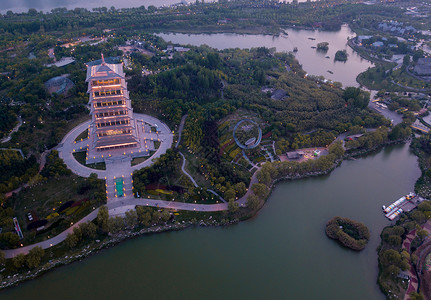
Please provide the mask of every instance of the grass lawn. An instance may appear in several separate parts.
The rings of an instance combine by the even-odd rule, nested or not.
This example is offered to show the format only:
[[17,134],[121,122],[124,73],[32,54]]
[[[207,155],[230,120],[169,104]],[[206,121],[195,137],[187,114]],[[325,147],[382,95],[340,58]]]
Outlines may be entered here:
[[151,158],[151,156],[156,152],[154,151],[149,151],[149,155],[148,156],[138,157],[132,159],[131,164],[133,166],[141,163]]
[[210,181],[208,180],[199,172],[200,164],[197,157],[196,156],[186,151],[182,151],[186,159],[186,162],[185,169],[194,179],[199,186],[205,188],[212,188],[214,189],[211,185]]
[[86,154],[85,150],[80,152],[74,152],[73,155],[76,160],[81,164],[85,166],[93,169],[102,170],[106,170],[106,164],[103,162],[101,163],[85,164]]
[[147,158],[148,160],[150,156],[143,156],[145,157],[140,157],[134,158],[132,159],[131,164],[133,166],[141,163],[147,160]]
[[142,199],[143,198],[158,200],[169,201],[185,203],[207,204],[213,204],[222,203],[222,201],[216,196],[209,192],[207,192],[209,196],[205,199],[198,198],[197,196],[195,197],[192,196],[187,199],[184,198],[183,195],[176,196],[173,200],[171,196],[167,196],[163,194],[156,195],[147,193],[140,195]]
[[49,215],[56,212],[62,204],[70,200],[77,201],[85,198],[89,198],[94,192],[94,188],[90,188],[82,193],[78,193],[80,187],[86,184],[87,179],[73,174],[69,176],[62,176],[58,178],[53,178],[29,188],[21,191],[16,197],[13,204],[13,208],[16,213],[18,219],[23,233],[25,237],[22,243],[28,244],[44,240],[49,237],[56,235],[69,227],[71,222],[76,222],[92,211],[94,204],[89,201],[84,204],[74,213],[69,215],[63,214],[49,220],[48,227],[50,223],[63,219],[57,227],[47,232],[37,235],[32,231],[27,231],[27,219],[26,214],[31,211],[36,213],[38,219],[44,219]]
[[78,137],[74,140],[77,141],[83,140],[88,138],[88,129],[87,129],[80,134],[79,133]]
[[396,65],[395,63],[380,63],[375,67],[371,68],[364,72],[358,75],[357,79],[360,84],[370,89],[374,89],[379,90],[383,89],[389,91],[400,91],[401,88],[391,83],[391,76],[385,77],[385,71],[390,69]]
[[394,71],[392,76],[394,79],[394,81],[404,86],[413,87],[411,88],[419,89],[430,88],[430,84],[425,82],[421,80],[419,80],[411,76],[406,72],[401,72],[401,70]]

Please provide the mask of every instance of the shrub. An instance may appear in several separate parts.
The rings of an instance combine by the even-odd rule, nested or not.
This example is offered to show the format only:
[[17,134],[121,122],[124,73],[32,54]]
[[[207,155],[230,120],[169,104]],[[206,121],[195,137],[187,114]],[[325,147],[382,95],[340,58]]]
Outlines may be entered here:
[[326,226],[326,234],[331,238],[337,240],[344,246],[357,251],[363,250],[368,242],[370,236],[368,228],[364,224],[345,218],[335,217],[329,221]]

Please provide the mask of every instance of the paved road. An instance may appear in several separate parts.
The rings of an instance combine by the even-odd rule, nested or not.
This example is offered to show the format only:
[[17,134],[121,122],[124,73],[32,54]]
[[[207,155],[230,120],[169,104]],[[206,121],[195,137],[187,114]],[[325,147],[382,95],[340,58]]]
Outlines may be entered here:
[[[123,198],[115,198],[115,200],[108,201],[107,206],[109,210],[109,214],[112,216],[118,215],[123,216],[126,211],[134,209],[136,205],[139,205],[172,209],[194,211],[202,211],[206,212],[217,211],[223,211],[228,209],[228,203],[210,204],[203,204],[185,203],[152,199],[136,198],[132,195],[129,195]],[[58,235],[54,237],[41,242],[24,247],[4,251],[6,258],[11,258],[20,253],[26,254],[31,249],[36,246],[39,246],[45,249],[58,244],[65,240],[68,234],[73,232],[73,228],[84,222],[91,221],[97,217],[98,209],[95,209],[88,215]],[[253,184],[258,183],[257,176],[257,170],[251,178],[250,185],[245,195],[236,201],[241,206],[246,206],[248,196],[252,193],[250,188]]]
[[129,174],[136,170],[149,166],[153,163],[153,160],[159,157],[167,151],[171,146],[173,142],[173,135],[168,126],[159,120],[148,115],[140,114],[134,114],[134,117],[139,120],[142,120],[153,125],[157,125],[158,131],[159,129],[160,146],[150,158],[139,164],[131,167],[129,161],[128,166],[122,166],[118,171],[116,175],[112,173],[116,171],[115,169],[107,170],[98,170],[86,167],[75,160],[73,156],[73,152],[79,150],[86,149],[88,140],[86,140],[75,142],[77,136],[88,128],[91,122],[91,120],[82,123],[71,130],[63,139],[61,143],[58,147],[59,155],[64,161],[67,166],[76,174],[83,177],[88,177],[92,173],[96,173],[100,179],[110,176],[121,176],[125,174]]
[[376,111],[381,114],[386,118],[390,120],[391,120],[393,125],[396,125],[402,122],[402,115],[401,115],[396,112],[392,111],[387,108],[384,109],[376,105],[376,103],[370,101],[368,107]]
[[[88,127],[90,120],[79,125],[73,129],[67,134],[58,148],[60,156],[71,170],[81,176],[87,177],[92,173],[96,173],[101,179],[106,177],[108,186],[108,194],[111,178],[113,182],[113,173],[124,173],[126,187],[127,186],[128,178],[135,168],[141,168],[152,163],[152,160],[148,160],[134,167],[130,167],[130,159],[127,164],[124,159],[112,162],[112,166],[107,163],[107,170],[94,170],[81,165],[73,157],[74,141],[76,137]],[[124,197],[120,198],[110,197],[107,205],[110,215],[124,215],[126,211],[134,209],[136,205],[140,205],[180,210],[197,211],[204,211],[208,212],[215,211],[223,211],[228,209],[228,203],[210,204],[204,204],[186,203],[139,198],[135,198],[131,192]],[[72,226],[58,235],[54,237],[38,243],[24,247],[5,251],[6,258],[11,258],[20,253],[26,253],[35,246],[39,246],[45,249],[58,244],[65,240],[68,234],[73,232],[73,228],[84,222],[91,221],[97,217],[98,209],[96,209]],[[138,115],[138,118],[142,117],[152,124],[157,124],[159,129],[166,135],[158,150],[152,157],[158,157],[165,152],[172,145],[173,135],[165,124],[152,117],[144,115]],[[240,206],[246,206],[247,198],[253,192],[249,188],[244,196],[236,201]],[[258,182],[256,174],[257,170],[253,175],[250,182],[250,188],[254,183]],[[185,161],[184,157],[183,166]],[[122,176],[123,174],[117,175]]]
[[50,247],[60,243],[65,240],[68,234],[73,232],[73,228],[74,228],[84,222],[91,221],[97,217],[98,209],[94,209],[90,214],[86,216],[78,222],[61,233],[54,237],[38,243],[23,247],[15,249],[9,250],[4,250],[5,256],[7,258],[11,258],[21,253],[26,254],[33,248],[37,246],[42,247],[40,248],[46,249]]

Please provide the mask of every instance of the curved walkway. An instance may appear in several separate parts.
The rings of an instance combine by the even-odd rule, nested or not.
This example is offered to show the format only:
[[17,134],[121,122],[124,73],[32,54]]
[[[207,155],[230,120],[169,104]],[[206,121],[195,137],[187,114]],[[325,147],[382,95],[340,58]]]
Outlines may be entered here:
[[185,170],[185,166],[186,160],[184,155],[180,152],[178,153],[182,156],[183,160],[182,167],[181,166],[182,171],[191,181],[195,187],[198,187],[198,185],[192,176]]
[[[158,200],[153,199],[135,198],[131,193],[125,197],[109,199],[107,205],[110,215],[123,215],[126,211],[134,209],[136,205],[148,206],[171,209],[194,211],[203,211],[207,212],[228,210],[228,203],[210,204],[200,204]],[[107,170],[97,170],[86,167],[78,163],[74,158],[72,152],[75,147],[81,147],[80,143],[75,143],[75,138],[89,126],[90,120],[77,126],[68,133],[58,147],[59,154],[69,168],[75,173],[84,177],[88,177],[91,173],[95,173],[102,178],[107,176],[112,177],[114,175],[106,173],[118,171],[125,172],[126,167],[120,168],[107,168]],[[90,214],[86,216],[69,228],[54,237],[38,243],[19,248],[4,251],[6,258],[11,258],[21,253],[25,254],[34,247],[38,246],[44,249],[51,247],[60,243],[65,240],[68,234],[73,232],[73,228],[84,222],[91,221],[97,217],[98,209],[94,209]],[[150,123],[154,124],[158,124],[159,128],[163,128],[164,133],[166,134],[165,139],[157,151],[151,158],[158,157],[164,153],[172,144],[173,140],[173,135],[165,124],[152,117],[145,115],[136,114],[137,119],[144,118]],[[252,176],[249,187],[245,195],[238,199],[236,202],[240,206],[246,206],[248,196],[252,193],[250,187],[257,182],[257,170]],[[148,165],[152,164],[152,159],[147,159],[146,161],[133,167],[129,165],[128,170],[130,174],[133,170],[142,168]],[[183,170],[197,187],[197,185],[193,178],[184,170],[185,160],[184,154],[180,153],[183,158]]]
[[68,234],[72,233],[74,228],[84,222],[91,221],[97,217],[98,211],[100,209],[95,209],[89,214],[73,225],[53,238],[48,239],[44,241],[27,246],[15,249],[8,250],[4,250],[5,256],[7,258],[11,258],[19,254],[26,254],[33,248],[37,246],[42,247],[40,248],[46,249],[53,246],[58,244],[65,240]]
[[18,123],[11,131],[8,136],[1,139],[0,142],[1,143],[5,143],[11,140],[12,136],[13,133],[17,132],[23,123],[21,116],[18,116]]
[[[124,215],[126,211],[134,209],[136,205],[148,206],[155,207],[180,210],[197,211],[211,212],[212,211],[221,211],[228,210],[228,203],[210,204],[205,204],[183,203],[179,202],[158,200],[153,199],[135,198],[131,195],[114,201],[109,201],[107,205],[110,216],[120,215]],[[39,246],[45,249],[58,244],[65,240],[68,234],[73,232],[73,228],[84,222],[91,221],[96,218],[99,209],[95,209],[88,215],[58,235],[54,237],[38,243],[23,247],[4,251],[6,258],[11,258],[21,253],[25,254],[34,247]],[[250,188],[253,184],[258,183],[257,174],[257,170],[252,176],[249,187],[245,195],[238,199],[236,202],[240,206],[246,206],[248,196],[252,193]]]
[[[182,171],[192,182],[195,187],[199,187],[199,186],[191,175],[185,170],[185,166],[186,160],[184,155],[180,152],[179,153],[183,159],[182,168],[181,166]],[[227,201],[216,192],[215,191],[211,189],[207,189],[207,191],[213,194],[218,197],[219,197],[222,202],[226,203]]]
[[[88,146],[88,140],[86,140],[75,142],[76,137],[90,127],[91,119],[73,128],[63,139],[58,148],[59,155],[64,161],[67,166],[76,174],[83,177],[89,177],[91,173],[96,173],[100,179],[101,178],[110,177],[112,171],[108,170],[98,170],[87,167],[81,164],[72,156],[75,151],[85,150]],[[134,166],[130,166],[130,162],[126,169],[122,168],[122,172],[131,173],[136,170],[146,167],[152,164],[154,159],[158,158],[170,148],[173,142],[173,135],[168,126],[156,118],[143,114],[134,114],[134,116],[137,120],[141,120],[156,126],[160,131],[159,137],[161,142],[160,146],[153,155],[143,162]]]

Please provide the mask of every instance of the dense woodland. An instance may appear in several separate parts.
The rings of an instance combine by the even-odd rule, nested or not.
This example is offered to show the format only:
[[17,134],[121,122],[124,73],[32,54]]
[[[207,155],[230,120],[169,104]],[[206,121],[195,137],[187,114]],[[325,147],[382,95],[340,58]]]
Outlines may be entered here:
[[[247,111],[259,118],[275,142],[277,153],[308,147],[328,146],[339,134],[361,126],[370,127],[389,126],[389,121],[365,108],[370,96],[356,88],[341,89],[339,83],[323,83],[319,78],[307,77],[292,54],[276,53],[274,49],[259,48],[247,50],[231,49],[220,51],[205,46],[193,47],[187,53],[175,53],[170,60],[160,49],[166,49],[167,43],[160,38],[143,32],[136,25],[127,30],[123,27],[108,36],[106,42],[94,45],[84,44],[69,48],[59,46],[76,30],[89,33],[99,30],[92,22],[103,22],[104,18],[110,18],[110,24],[124,25],[128,16],[140,17],[157,18],[163,15],[166,21],[173,11],[161,9],[153,12],[141,7],[137,9],[99,11],[91,13],[83,10],[67,11],[57,10],[43,16],[45,25],[37,30],[31,31],[41,15],[32,11],[27,14],[6,14],[0,21],[0,31],[22,33],[14,35],[14,47],[0,52],[0,64],[8,74],[2,77],[0,95],[4,103],[14,104],[12,116],[20,115],[25,121],[18,132],[12,135],[9,145],[19,145],[26,155],[36,154],[55,146],[69,129],[87,114],[86,103],[85,64],[100,58],[101,51],[108,57],[117,57],[123,54],[116,48],[131,39],[144,41],[144,47],[155,55],[151,57],[135,52],[130,55],[131,68],[126,70],[129,90],[135,111],[155,114],[174,128],[178,125],[182,116],[188,114],[183,133],[182,149],[196,155],[195,166],[203,166],[198,171],[220,195],[226,198],[234,198],[242,195],[243,186],[247,186],[251,175],[246,168],[232,164],[230,160],[223,159],[220,152],[219,121],[240,109]],[[48,94],[44,84],[49,78],[67,74],[75,85],[64,95]],[[218,9],[224,11],[228,6],[240,15],[238,9],[245,4],[240,1],[226,3],[190,6],[189,10],[210,11],[216,19]],[[256,17],[266,18],[267,12],[275,9],[293,15],[292,10],[304,11],[304,18],[310,17],[301,6],[280,5],[272,2],[261,9]],[[73,56],[76,62],[60,68],[44,66],[53,60],[48,58],[47,50],[53,47],[56,57]],[[375,134],[367,137],[367,141],[351,147],[371,147],[387,140]],[[261,91],[265,88],[283,90],[287,96],[279,100],[272,99],[270,94]],[[146,185],[159,181],[147,172],[142,186],[138,190],[143,191]],[[58,31],[64,22],[69,22],[71,17],[81,20],[70,28],[65,24],[65,32]],[[347,5],[321,9],[329,9],[334,13],[340,9],[346,9]],[[142,67],[155,71],[147,76],[142,76]],[[258,9],[249,5],[248,13],[253,15]],[[190,195],[201,192],[189,190]],[[317,10],[312,14],[320,14],[322,10]],[[9,129],[13,122],[4,125]]]
[[[186,53],[174,53],[171,60],[162,50],[168,43],[151,33],[159,31],[223,31],[279,33],[281,26],[291,26],[336,29],[344,22],[352,21],[355,17],[372,15],[380,19],[396,14],[400,9],[385,6],[373,7],[360,4],[319,2],[299,4],[285,4],[274,1],[247,1],[237,0],[168,9],[154,7],[116,10],[101,8],[91,12],[84,9],[57,9],[45,14],[32,9],[22,14],[8,13],[0,16],[0,137],[6,136],[22,117],[23,124],[4,147],[22,149],[23,155],[14,150],[0,151],[0,193],[9,192],[21,186],[23,190],[7,199],[1,196],[0,219],[0,248],[14,248],[21,242],[28,244],[58,233],[93,209],[105,203],[106,197],[103,182],[93,175],[86,179],[71,174],[54,149],[47,157],[45,168],[39,173],[41,153],[56,146],[70,129],[88,117],[85,76],[86,65],[100,58],[100,54],[122,61],[124,53],[117,48],[131,40],[141,41],[153,57],[134,51],[128,58],[131,67],[125,70],[134,111],[150,113],[160,118],[176,131],[183,115],[188,114],[179,148],[170,150],[150,167],[137,171],[133,176],[135,193],[146,196],[159,189],[169,189],[169,193],[156,194],[162,199],[188,202],[213,203],[220,200],[207,190],[211,188],[229,202],[230,218],[238,217],[234,200],[246,193],[253,171],[243,163],[237,163],[222,153],[221,127],[239,112],[253,117],[265,131],[277,154],[308,147],[328,147],[329,155],[305,162],[281,162],[265,163],[257,175],[259,182],[251,187],[254,194],[248,198],[249,209],[256,210],[266,198],[273,183],[277,180],[328,173],[343,159],[344,150],[339,142],[333,143],[337,136],[345,132],[364,133],[358,140],[346,142],[347,151],[370,150],[389,141],[401,140],[412,135],[408,126],[414,119],[413,114],[406,114],[405,122],[391,129],[390,121],[367,109],[369,94],[353,87],[341,88],[341,84],[306,75],[293,55],[265,48],[216,50],[207,46],[191,47]],[[72,249],[95,237],[117,232],[125,227],[147,226],[166,222],[171,217],[165,212],[139,207],[124,220],[108,218],[106,208],[100,210],[96,223],[85,223],[66,239],[66,245]],[[38,265],[44,253],[37,248],[34,253],[14,258],[12,269],[26,271]],[[66,74],[75,86],[63,94],[50,94],[45,85],[49,79]],[[195,188],[180,170],[182,161],[179,151],[187,156],[188,163],[200,177],[202,187]],[[68,48],[61,45],[83,35],[102,37],[107,41],[93,45],[86,43]],[[56,60],[72,56],[76,62],[63,67],[49,67],[54,60],[48,56],[48,49],[54,49]],[[12,221],[15,215],[22,225],[25,238],[20,242],[14,231]],[[390,109],[397,109],[397,105],[417,109],[419,104],[415,102],[406,103],[403,98],[395,98]],[[273,99],[267,90],[281,90],[287,95],[281,99]],[[143,77],[143,68],[152,71]],[[28,213],[38,220],[29,220]],[[102,33],[109,28],[111,33]]]
[[[278,33],[281,26],[291,26],[322,27],[328,30],[338,29],[343,22],[348,22],[360,15],[361,17],[371,15],[380,18],[388,17],[399,14],[400,8],[380,5],[378,10],[375,6],[359,4],[352,4],[346,1],[329,2],[323,1],[310,3],[292,4],[266,0],[237,0],[235,1],[221,1],[213,3],[200,3],[190,6],[180,6],[175,9],[163,8],[158,9],[152,6],[118,10],[104,8],[96,9],[92,12],[85,9],[79,8],[69,11],[61,8],[52,10],[49,14],[42,14],[33,9],[25,14],[16,14],[9,12],[0,19],[0,27],[3,31],[3,41],[8,42],[14,40],[12,34],[24,34],[42,32],[62,31],[67,36],[72,37],[77,30],[84,30],[88,33],[96,33],[106,28],[107,24],[112,28],[117,30],[132,27],[136,29],[144,29],[148,31],[182,31],[187,30],[196,31],[250,31]],[[219,20],[228,20],[220,25]]]

